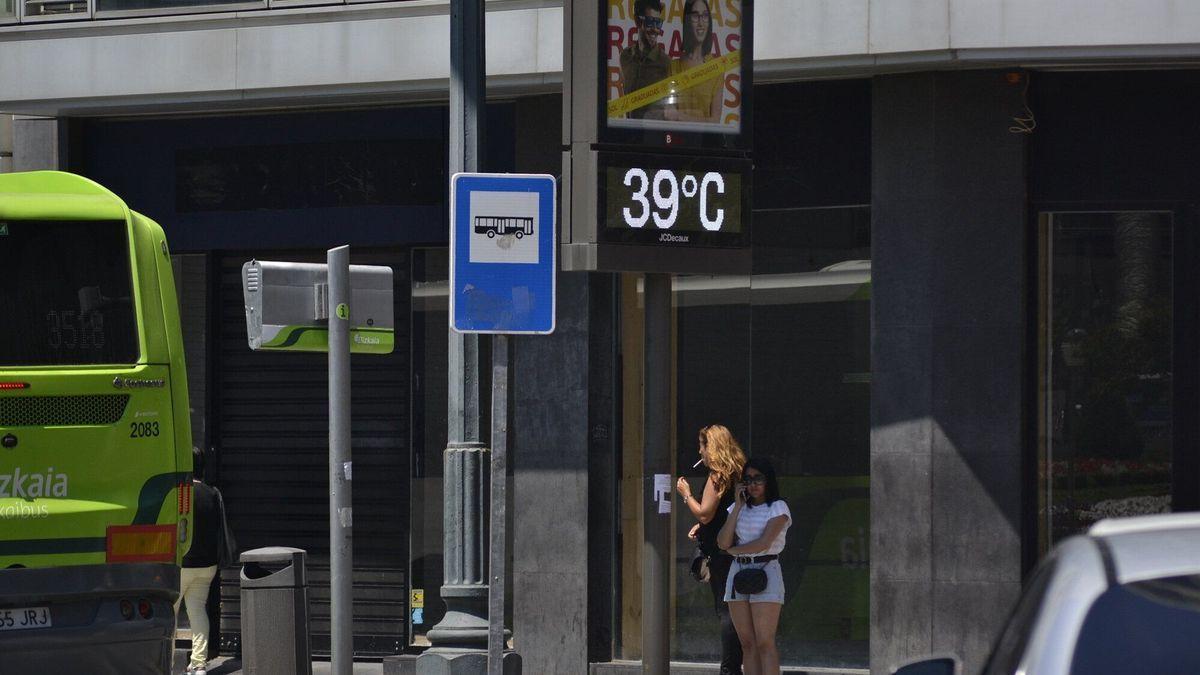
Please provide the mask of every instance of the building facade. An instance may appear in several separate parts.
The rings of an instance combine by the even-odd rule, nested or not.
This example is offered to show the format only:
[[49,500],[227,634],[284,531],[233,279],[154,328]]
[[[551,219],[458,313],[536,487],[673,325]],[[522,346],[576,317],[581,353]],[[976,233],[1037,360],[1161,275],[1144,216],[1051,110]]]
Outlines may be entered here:
[[[795,518],[783,560],[788,590],[778,641],[785,666],[879,673],[906,659],[952,651],[976,673],[1027,576],[1048,547],[1104,516],[1195,509],[1200,498],[1195,349],[1200,312],[1195,268],[1200,191],[1187,168],[1200,142],[1200,11],[1166,0],[1097,5],[1083,0],[968,2],[961,0],[764,0],[756,4],[752,274],[742,276],[688,275],[674,278],[673,353],[675,472],[694,479],[696,430],[710,422],[728,425],[751,453],[771,457]],[[163,225],[173,245],[187,340],[196,442],[217,451],[217,474],[242,546],[294,545],[312,552],[315,648],[328,649],[325,379],[320,356],[251,353],[246,347],[238,270],[247,259],[318,260],[328,246],[349,243],[354,262],[391,265],[396,283],[397,351],[386,358],[354,360],[355,648],[362,659],[418,651],[442,612],[442,452],[446,445],[447,113],[449,10],[446,0],[322,3],[301,1],[0,0],[0,112],[13,113],[13,167],[70,169],[98,180]],[[610,672],[634,669],[641,656],[642,312],[640,275],[561,272],[556,333],[512,340],[511,628],[528,672]],[[489,0],[485,170],[561,174],[563,15],[556,0]],[[720,647],[707,589],[688,578],[687,512],[674,518],[671,647],[675,661],[713,664]],[[225,583],[224,643],[237,645],[236,578]],[[666,1],[668,20],[683,3]]]

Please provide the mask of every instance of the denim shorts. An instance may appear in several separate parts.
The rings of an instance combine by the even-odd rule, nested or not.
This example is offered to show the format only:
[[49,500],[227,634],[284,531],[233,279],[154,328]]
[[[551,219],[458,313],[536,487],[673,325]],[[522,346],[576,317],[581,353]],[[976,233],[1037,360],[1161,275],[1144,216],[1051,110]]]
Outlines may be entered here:
[[[735,559],[731,567],[727,581],[724,599],[727,603],[732,600],[754,602],[773,602],[783,604],[785,599],[785,590],[782,575],[782,571],[778,559],[765,563],[752,563],[744,565],[740,563]],[[766,572],[767,580],[767,587],[760,593],[751,595],[735,594],[733,587],[733,579],[737,572],[745,567],[760,568]]]

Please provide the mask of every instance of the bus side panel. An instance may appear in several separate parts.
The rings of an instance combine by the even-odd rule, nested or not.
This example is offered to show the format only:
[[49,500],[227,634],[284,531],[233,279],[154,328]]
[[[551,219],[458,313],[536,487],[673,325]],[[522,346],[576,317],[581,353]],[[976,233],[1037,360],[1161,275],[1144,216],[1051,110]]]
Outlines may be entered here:
[[[165,247],[165,238],[160,227],[135,212],[130,212],[131,252],[133,262],[134,283],[137,288],[139,325],[145,350],[142,356],[143,362],[166,365],[169,361],[168,334],[172,332],[172,327],[167,325],[163,310],[164,305],[161,290],[161,280],[158,268],[159,258],[165,257],[169,260]],[[177,322],[173,332],[178,332]]]
[[[184,348],[178,298],[169,251],[163,229],[152,220],[134,211],[132,215],[136,230],[144,232],[149,245],[144,257],[148,269],[153,264],[152,278],[157,281],[157,308],[161,317],[161,335],[152,337],[153,342],[164,346],[165,361],[170,371],[172,416],[174,421],[174,436],[176,471],[189,474],[192,470],[192,438],[190,426],[190,409]],[[181,503],[183,513],[178,514],[180,519],[178,557],[179,562],[190,547],[192,529],[190,499],[184,498]]]

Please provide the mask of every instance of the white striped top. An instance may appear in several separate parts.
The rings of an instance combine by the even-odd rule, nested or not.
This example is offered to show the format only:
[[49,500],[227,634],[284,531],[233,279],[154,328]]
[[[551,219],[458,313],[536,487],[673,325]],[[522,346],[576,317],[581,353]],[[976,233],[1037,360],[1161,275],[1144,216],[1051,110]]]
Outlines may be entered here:
[[[748,505],[744,506],[738,517],[735,530],[736,536],[735,545],[740,545],[754,541],[761,537],[769,520],[780,515],[787,515],[786,523],[775,539],[768,548],[752,555],[768,555],[781,553],[785,546],[786,533],[792,523],[792,518],[788,506],[781,498],[768,505],[759,505],[752,508]],[[737,504],[732,504],[727,510],[731,513]]]

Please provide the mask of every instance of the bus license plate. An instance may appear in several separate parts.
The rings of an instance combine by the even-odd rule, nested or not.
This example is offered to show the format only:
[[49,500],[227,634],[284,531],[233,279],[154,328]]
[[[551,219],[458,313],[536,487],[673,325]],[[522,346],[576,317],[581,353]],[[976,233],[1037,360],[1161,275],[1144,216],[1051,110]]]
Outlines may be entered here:
[[0,631],[45,628],[51,627],[51,617],[48,607],[26,607],[22,608],[16,608],[0,609]]

